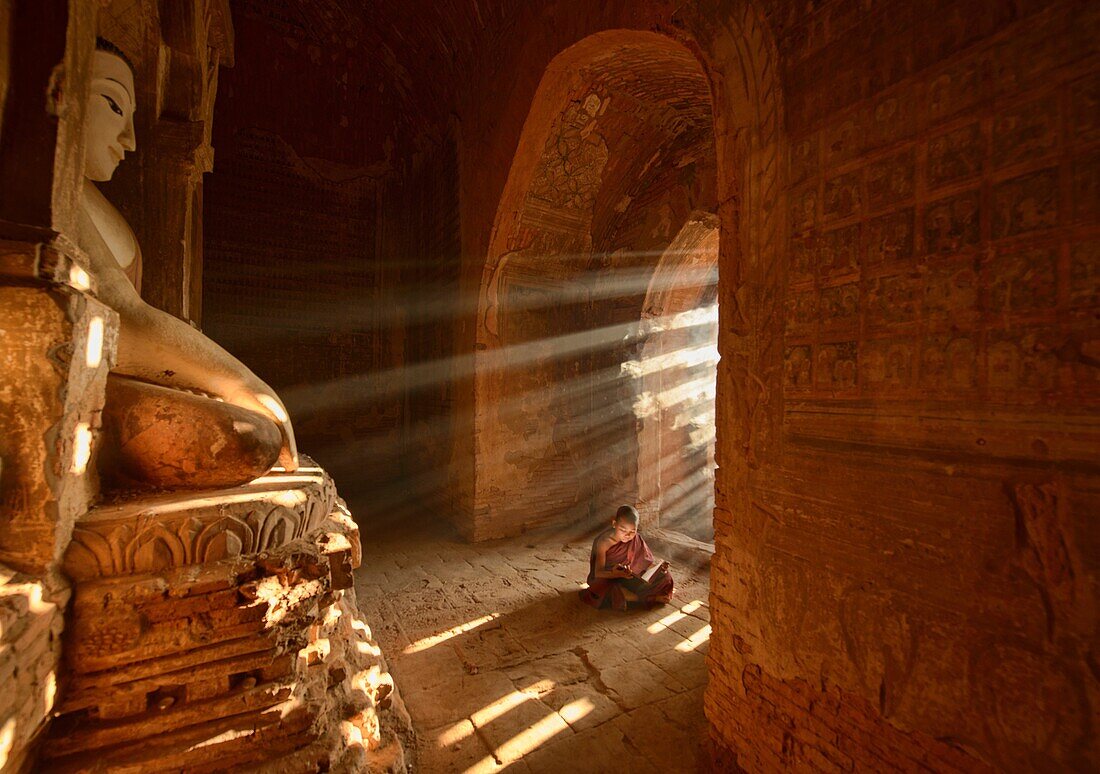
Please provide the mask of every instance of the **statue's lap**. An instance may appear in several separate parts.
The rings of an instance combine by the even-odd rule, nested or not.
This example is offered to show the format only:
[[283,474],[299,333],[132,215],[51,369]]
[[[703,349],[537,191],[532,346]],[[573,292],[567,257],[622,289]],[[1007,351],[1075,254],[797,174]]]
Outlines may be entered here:
[[276,463],[282,443],[281,433],[275,423],[262,414],[209,398],[142,382],[112,373],[108,379],[104,419],[105,435],[100,469],[123,484],[139,483],[160,488],[211,488],[237,485],[263,475]]

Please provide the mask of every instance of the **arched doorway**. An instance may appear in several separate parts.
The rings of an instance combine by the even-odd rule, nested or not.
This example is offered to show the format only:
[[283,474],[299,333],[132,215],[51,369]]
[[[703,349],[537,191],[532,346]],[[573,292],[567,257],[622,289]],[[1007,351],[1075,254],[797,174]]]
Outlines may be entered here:
[[[475,368],[475,538],[502,536],[541,526],[603,522],[619,503],[638,503],[660,520],[661,492],[679,487],[679,505],[709,525],[712,504],[714,357],[706,358],[710,384],[646,420],[638,412],[652,383],[635,368],[654,347],[699,349],[690,339],[705,330],[716,337],[717,251],[715,135],[708,82],[698,61],[687,48],[669,38],[651,33],[617,30],[591,36],[563,52],[548,67],[531,109],[499,209],[480,291]],[[687,420],[676,429],[691,436],[691,425],[703,419],[710,423],[685,448],[702,448],[702,455],[672,453],[672,434],[664,438],[670,464],[642,462],[651,451],[643,439],[654,422]],[[692,313],[695,304],[709,307],[714,319],[676,334],[664,316]],[[691,252],[708,253],[707,261],[682,259]]]
[[719,229],[715,215],[697,212],[685,224],[659,260],[648,288],[642,316],[642,344],[638,359],[623,365],[638,381],[638,395],[634,409],[639,422],[638,471],[639,509],[655,524],[708,543],[714,540],[713,524],[715,453],[715,398],[718,355],[718,267]]

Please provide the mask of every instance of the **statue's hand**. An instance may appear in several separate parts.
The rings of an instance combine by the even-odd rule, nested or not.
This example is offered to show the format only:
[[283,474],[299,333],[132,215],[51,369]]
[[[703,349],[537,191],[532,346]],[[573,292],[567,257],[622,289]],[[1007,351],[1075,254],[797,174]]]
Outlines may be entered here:
[[279,463],[287,472],[292,472],[298,469],[299,465],[299,461],[293,429],[289,420],[280,424],[283,436],[283,446],[280,452],[279,459]]
[[297,470],[299,464],[294,432],[288,413],[280,400],[275,395],[260,392],[254,394],[255,399],[280,426],[283,438],[283,447],[280,452],[279,463],[288,471],[292,472]]

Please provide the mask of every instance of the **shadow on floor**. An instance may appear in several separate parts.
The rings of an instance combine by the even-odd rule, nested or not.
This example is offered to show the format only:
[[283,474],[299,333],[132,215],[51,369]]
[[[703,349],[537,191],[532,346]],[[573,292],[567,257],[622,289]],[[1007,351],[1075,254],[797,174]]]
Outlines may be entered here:
[[448,524],[418,520],[395,529],[364,534],[364,563],[357,575],[359,597],[386,655],[420,738],[419,771],[578,771],[691,771],[703,732],[702,692],[706,677],[705,655],[709,633],[706,571],[677,577],[678,597],[675,604],[651,611],[598,611],[584,605],[575,597],[588,571],[588,553],[593,531],[557,529],[473,545],[458,541]]

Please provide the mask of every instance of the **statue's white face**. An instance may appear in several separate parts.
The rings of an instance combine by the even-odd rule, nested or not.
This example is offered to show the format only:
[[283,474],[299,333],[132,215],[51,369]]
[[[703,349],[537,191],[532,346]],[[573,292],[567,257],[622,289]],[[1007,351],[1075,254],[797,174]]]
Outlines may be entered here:
[[108,181],[127,151],[133,151],[136,147],[133,116],[136,107],[133,74],[127,63],[115,54],[97,50],[94,54],[90,97],[85,120],[85,134],[86,146],[84,172],[87,178],[96,181]]

